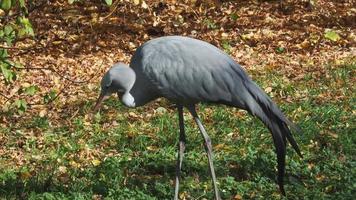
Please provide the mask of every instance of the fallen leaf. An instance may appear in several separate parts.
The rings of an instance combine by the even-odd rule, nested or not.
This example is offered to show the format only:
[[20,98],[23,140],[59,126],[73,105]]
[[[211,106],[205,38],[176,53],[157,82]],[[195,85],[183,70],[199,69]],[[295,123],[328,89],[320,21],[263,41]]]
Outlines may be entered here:
[[101,161],[96,159],[95,159],[91,161],[94,166],[97,166],[101,164]]
[[146,147],[146,149],[152,151],[157,150],[157,146],[150,146]]
[[148,6],[145,1],[142,1],[141,7],[145,9],[149,8],[148,7]]
[[136,118],[138,118],[138,115],[134,112],[129,112],[129,117]]
[[133,0],[133,2],[135,5],[139,5],[140,4],[140,0]]
[[39,112],[39,116],[43,118],[47,113],[47,111],[48,110],[44,109]]
[[266,89],[265,87],[265,92],[268,93],[272,92],[272,87],[267,87]]
[[67,171],[67,167],[65,166],[59,166],[58,169],[58,171],[62,174],[66,173]]
[[32,176],[31,173],[27,172],[21,172],[20,174],[20,178],[23,180],[27,180],[28,179]]
[[332,30],[329,30],[325,32],[324,37],[327,39],[335,42],[341,39],[341,36],[340,38],[339,34]]

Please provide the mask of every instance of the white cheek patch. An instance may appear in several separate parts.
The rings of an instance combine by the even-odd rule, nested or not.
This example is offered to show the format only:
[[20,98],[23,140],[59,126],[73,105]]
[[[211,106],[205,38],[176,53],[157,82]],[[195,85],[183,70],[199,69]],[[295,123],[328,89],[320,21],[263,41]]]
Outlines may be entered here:
[[128,92],[126,93],[122,96],[122,101],[125,106],[130,107],[135,107],[135,100],[133,96]]

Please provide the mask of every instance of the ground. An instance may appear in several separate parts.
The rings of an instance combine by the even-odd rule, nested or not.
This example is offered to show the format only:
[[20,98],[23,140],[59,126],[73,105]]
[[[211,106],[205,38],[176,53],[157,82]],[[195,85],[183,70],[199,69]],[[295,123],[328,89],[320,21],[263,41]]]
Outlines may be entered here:
[[[100,113],[93,115],[91,109],[99,92],[99,81],[104,72],[114,63],[119,61],[128,63],[135,49],[144,42],[163,35],[184,35],[204,40],[221,48],[243,66],[251,76],[281,108],[289,118],[300,126],[303,132],[294,134],[304,156],[300,159],[289,146],[287,160],[286,191],[289,199],[351,199],[356,190],[355,132],[355,30],[356,16],[355,4],[352,0],[336,1],[317,0],[312,8],[307,1],[284,1],[282,9],[278,1],[224,1],[220,4],[171,1],[121,1],[113,4],[110,8],[98,2],[85,1],[69,4],[65,1],[52,1],[33,10],[29,16],[35,30],[36,38],[27,38],[16,43],[16,49],[9,50],[11,57],[25,67],[19,70],[18,80],[13,84],[0,84],[2,110],[0,117],[0,199],[171,199],[173,195],[176,153],[178,141],[178,121],[175,107],[165,100],[160,99],[144,107],[132,110],[124,107],[114,96],[107,101]],[[215,156],[215,165],[222,199],[280,199],[276,182],[276,158],[270,134],[260,121],[243,111],[229,107],[201,104],[199,108],[199,113],[212,139]],[[180,199],[212,199],[213,192],[202,139],[190,116],[186,113],[188,143],[184,162],[180,194]],[[24,113],[18,113],[10,101],[15,98],[26,98],[29,109]],[[38,92],[32,96],[22,94],[20,89],[30,85],[38,85]]]

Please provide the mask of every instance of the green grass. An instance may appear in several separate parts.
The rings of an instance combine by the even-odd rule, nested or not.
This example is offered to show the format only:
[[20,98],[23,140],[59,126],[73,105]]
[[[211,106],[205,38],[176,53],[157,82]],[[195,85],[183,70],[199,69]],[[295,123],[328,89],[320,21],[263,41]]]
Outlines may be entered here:
[[[12,155],[6,155],[0,158],[0,199],[91,199],[95,198],[116,199],[172,199],[174,190],[175,165],[178,140],[178,120],[176,112],[172,107],[162,113],[152,113],[158,106],[129,110],[112,98],[105,103],[111,109],[95,116],[93,120],[88,120],[84,115],[90,105],[84,106],[84,111],[68,123],[54,126],[49,118],[34,117],[27,122],[14,127],[2,128],[1,133],[6,139],[3,149],[9,150],[13,149],[21,152],[22,165],[11,165]],[[351,199],[356,192],[355,179],[356,175],[355,146],[355,90],[352,80],[354,76],[355,64],[327,68],[325,73],[329,75],[313,78],[313,74],[306,74],[304,80],[286,83],[280,74],[269,74],[259,77],[258,82],[263,87],[270,85],[272,80],[273,90],[271,94],[288,116],[301,126],[303,133],[294,135],[304,155],[304,159],[300,159],[288,145],[286,188],[289,199]],[[200,105],[199,112],[213,143],[215,155],[214,161],[222,199],[232,199],[238,194],[244,199],[280,199],[276,179],[276,158],[270,134],[261,122],[241,111],[223,106]],[[181,196],[190,199],[213,199],[213,191],[202,139],[190,116],[186,115],[187,134],[188,142],[183,164],[183,170],[180,190]],[[292,97],[293,103],[286,103],[280,94]],[[168,103],[161,101],[161,106]],[[130,116],[129,112],[133,112],[134,116]]]

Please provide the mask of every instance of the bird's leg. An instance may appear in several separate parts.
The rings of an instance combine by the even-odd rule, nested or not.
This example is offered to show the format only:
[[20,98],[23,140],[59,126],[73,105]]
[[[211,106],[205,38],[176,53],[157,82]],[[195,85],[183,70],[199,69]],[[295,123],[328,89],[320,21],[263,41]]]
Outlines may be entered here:
[[213,164],[213,154],[212,149],[211,140],[207,133],[198,116],[195,109],[195,105],[188,107],[189,110],[198,126],[203,137],[205,142],[204,146],[207,153],[210,171],[212,179],[214,189],[215,197],[216,200],[220,200],[221,199],[218,190],[216,177]]
[[186,139],[184,127],[183,107],[184,106],[178,105],[178,106],[179,123],[180,133],[179,138],[178,155],[176,169],[176,174],[175,189],[175,193],[174,200],[178,200],[179,187],[179,183],[181,170],[183,158],[185,147]]

